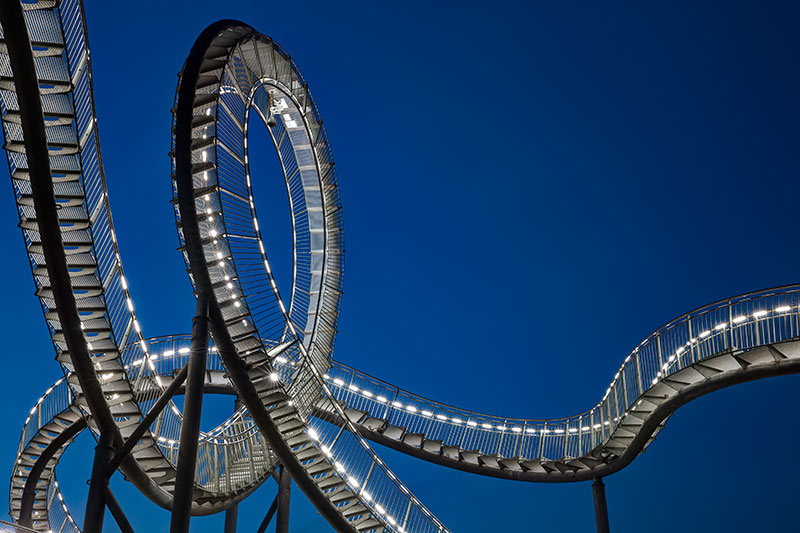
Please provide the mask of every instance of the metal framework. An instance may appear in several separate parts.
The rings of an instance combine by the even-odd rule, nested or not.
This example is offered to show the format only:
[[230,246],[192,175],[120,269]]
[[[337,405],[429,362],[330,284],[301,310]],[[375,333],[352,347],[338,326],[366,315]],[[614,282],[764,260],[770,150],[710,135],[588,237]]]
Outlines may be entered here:
[[[448,531],[376,454],[367,439],[438,464],[483,475],[534,482],[592,481],[598,531],[609,531],[603,478],[627,466],[650,444],[678,407],[704,394],[745,381],[800,372],[800,286],[787,286],[743,295],[693,310],[658,329],[628,354],[599,402],[581,414],[557,419],[513,419],[464,410],[413,394],[332,360],[342,289],[344,252],[341,205],[332,155],[320,114],[303,77],[284,48],[244,23],[227,20],[212,24],[198,37],[181,71],[173,113],[172,171],[173,201],[181,249],[199,301],[192,334],[147,339],[141,331],[122,266],[107,197],[93,99],[89,50],[81,0],[29,0],[0,3],[0,106],[6,150],[24,240],[41,305],[64,375],[39,399],[23,425],[10,486],[10,513],[17,524],[0,523],[0,530],[78,532],[55,479],[55,468],[66,446],[86,427],[98,440],[84,530],[100,532],[107,507],[122,531],[133,531],[107,484],[118,468],[154,503],[172,511],[172,531],[188,531],[190,517],[226,511],[225,531],[236,531],[237,505],[270,477],[278,481],[278,494],[258,530],[263,532],[276,514],[278,531],[288,531],[289,477],[338,531],[444,532]],[[292,290],[286,301],[278,290],[261,235],[249,166],[248,127],[253,109],[265,125],[280,160],[291,211],[294,251]],[[233,415],[207,433],[198,428],[205,393],[232,394],[238,399]],[[172,400],[174,394],[186,394],[183,413]]]

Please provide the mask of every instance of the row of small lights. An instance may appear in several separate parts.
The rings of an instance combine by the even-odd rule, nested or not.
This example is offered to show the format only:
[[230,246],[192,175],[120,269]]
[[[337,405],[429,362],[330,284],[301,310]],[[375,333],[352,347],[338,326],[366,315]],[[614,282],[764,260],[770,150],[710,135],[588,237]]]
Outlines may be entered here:
[[[33,415],[47,396],[51,393],[62,383],[67,379],[63,377],[58,380],[39,398],[26,419],[23,428],[28,424]],[[189,348],[185,347],[177,350],[168,350],[159,355],[155,354],[150,356],[151,361],[160,358],[167,358],[172,357],[176,354],[185,355],[191,352]],[[56,480],[53,481],[57,496],[68,520],[77,528],[78,527],[68,510]],[[172,445],[176,444],[176,441],[162,437],[158,437],[158,441]],[[126,369],[130,367],[139,364],[141,360],[137,360],[126,366]],[[208,350],[213,353],[218,351],[216,347],[212,347]],[[219,444],[218,439],[207,439],[215,444]],[[20,468],[20,475],[24,477],[25,473]],[[34,511],[32,515],[37,516],[40,511]],[[22,459],[18,458],[17,463],[22,465]],[[108,376],[104,374],[102,378],[106,380]],[[173,405],[173,412],[177,408]],[[235,421],[226,422],[228,424]],[[112,397],[118,397],[117,394]],[[175,414],[180,414],[179,411]]]
[[[455,425],[465,425],[471,428],[494,429],[500,431],[505,431],[509,430],[514,433],[536,434],[537,429],[528,427],[510,426],[498,424],[481,423],[471,420],[464,420],[458,417],[450,417],[424,409],[420,409],[412,405],[405,405],[398,401],[390,401],[384,396],[375,394],[365,389],[361,389],[357,386],[352,384],[347,385],[341,378],[332,378],[326,374],[322,378],[332,381],[334,385],[345,391],[353,392],[378,403],[388,405],[401,410],[405,409],[409,413],[426,418],[433,418],[442,422],[449,422]],[[542,428],[539,433],[548,434],[552,433],[559,434],[566,433],[563,429],[552,429]],[[569,428],[568,433],[577,433],[579,428]],[[589,431],[589,426],[580,427],[580,431]],[[601,425],[595,424],[595,429],[599,429]]]
[[[361,389],[353,384],[346,385],[341,378],[332,378],[326,374],[322,377],[330,381],[341,390],[359,394],[372,401],[382,404],[386,404],[398,409],[404,409],[409,413],[427,418],[433,418],[442,422],[449,422],[455,425],[465,425],[472,428],[493,429],[499,431],[505,431],[509,430],[514,433],[539,434],[558,434],[583,432],[601,428],[609,425],[609,421],[588,426],[575,427],[565,430],[560,428],[552,429],[543,428],[539,430],[529,427],[509,426],[502,424],[479,423],[472,420],[465,421],[458,417],[450,417],[411,405],[404,405],[398,401],[390,401],[384,396],[375,394],[365,389]],[[686,352],[686,348],[697,344],[708,337],[714,332],[721,332],[728,328],[728,322],[718,324],[711,330],[707,330],[700,333],[697,338],[693,338],[670,356],[651,384],[656,384],[672,364]],[[792,306],[781,306],[771,310],[761,310],[753,312],[750,316],[755,320],[765,317],[771,312],[777,314],[783,314],[791,311]],[[590,411],[590,415],[604,402],[619,378],[622,370],[635,353],[646,343],[642,343],[632,354],[628,356],[609,387],[601,402]],[[730,320],[734,324],[740,324],[750,318],[746,315],[739,315]],[[613,421],[617,421],[622,417],[616,417]]]
[[[129,292],[126,278],[125,278],[112,219],[108,196],[104,180],[103,183],[103,191],[101,195],[100,201],[104,202],[111,234],[112,244],[114,248],[114,252],[120,276],[120,281],[126,303],[132,317],[134,328],[139,337],[139,341],[143,350],[147,355],[147,347],[141,334],[141,329],[133,308],[133,304]],[[58,380],[39,398],[26,419],[23,428],[28,424],[33,415],[40,406],[44,400],[55,388],[63,382],[67,378],[63,377]],[[79,530],[77,525],[69,512],[58,487],[58,483],[54,479],[54,485],[60,502],[67,518],[74,527]],[[86,50],[87,64],[86,69],[91,70],[88,49]],[[95,129],[95,136],[97,141],[97,117],[94,117],[93,122]],[[94,350],[91,343],[87,338],[87,346],[89,350]],[[85,328],[81,320],[81,329]],[[38,510],[32,514],[38,515]],[[53,533],[51,529],[46,533]],[[17,461],[21,464],[21,458]]]
[[[269,263],[266,258],[263,242],[261,238],[260,229],[255,211],[252,193],[250,191],[249,200],[254,228],[256,233],[265,268],[270,279],[272,287],[290,330],[293,335],[296,336],[296,331],[294,326],[287,314],[286,310],[275,283]],[[372,456],[385,470],[389,476],[398,483],[399,487],[417,504],[422,511],[439,525],[442,526],[408,490],[385,465],[380,458],[373,454]],[[292,119],[291,115],[283,114],[284,121],[287,127],[298,127],[296,122]],[[249,159],[246,152],[245,158],[246,170],[247,168],[246,180],[248,188],[251,191],[251,179],[249,173]],[[244,121],[244,145],[246,151],[247,149],[247,133],[248,121]],[[280,377],[277,373],[273,372],[269,375],[271,381],[276,382],[280,381]],[[356,437],[360,440],[362,444],[366,449],[371,450],[365,440],[355,432]],[[392,526],[396,525],[396,521],[391,516],[385,518]],[[385,510],[380,506],[376,504],[376,509],[381,515],[385,515]],[[274,359],[279,363],[285,364],[287,360],[279,356]],[[209,233],[212,237],[216,237],[218,233],[215,229],[210,229]],[[217,263],[221,268],[225,268],[225,263],[221,260]],[[328,387],[323,382],[323,387],[326,392],[330,394]],[[244,300],[233,303],[238,308]],[[330,457],[330,451],[323,448],[323,452]],[[343,467],[339,464],[336,471],[343,471]],[[229,281],[229,277],[225,271],[224,280]],[[204,161],[208,160],[205,150],[203,154]],[[316,367],[310,365],[314,373],[317,373]],[[210,203],[209,198],[210,194],[205,197],[206,202]],[[206,110],[206,115],[210,115],[210,108]],[[225,257],[219,257],[220,252],[217,252],[218,259],[222,259]],[[400,528],[399,532],[404,533],[404,529]],[[208,208],[207,214],[212,214]],[[228,288],[232,289],[229,283]],[[310,427],[308,431],[313,431]],[[215,238],[214,244],[217,243]]]
[[[58,482],[54,479],[53,481],[54,485],[54,489],[59,500],[59,502],[65,514],[66,519],[74,526],[76,530],[80,532],[80,528],[79,527],[73,518],[66,505],[64,501],[63,496],[58,486]],[[32,516],[36,517],[40,515],[40,511],[33,511]],[[54,533],[51,529],[47,529],[46,533]],[[48,525],[50,525],[49,522],[49,515],[48,518]]]
[[[381,519],[386,521],[390,526],[397,528],[398,533],[407,533],[403,525],[399,525],[397,519],[387,513],[384,507],[374,501],[373,497],[354,476],[348,475],[347,470],[342,464],[334,459],[330,448],[322,443],[316,431],[312,427],[306,430],[307,435],[312,439],[330,462],[336,471],[345,482],[350,486],[354,493],[359,494],[361,499],[380,515]],[[442,526],[412,494],[401,484],[399,485],[414,503],[420,507],[427,516],[435,521],[437,525]],[[385,470],[394,480],[399,481],[389,469]],[[379,457],[376,457],[377,462],[382,466],[386,466]],[[448,533],[448,531],[442,527],[443,532]]]
[[[137,317],[124,272],[112,219],[108,197],[104,183],[104,190],[101,194],[101,199],[104,203],[110,227],[111,237],[115,255],[118,271],[119,269],[121,287],[125,298],[126,306],[131,315],[134,329],[138,337],[139,344],[145,356],[133,362],[133,366],[147,364],[154,373],[155,379],[159,387],[163,388],[163,384],[159,376],[156,371],[153,361],[159,356],[150,354]],[[61,378],[52,386],[39,398],[26,419],[23,427],[27,425],[34,414],[44,400],[65,378]],[[75,524],[64,503],[60,491],[58,493],[59,499],[71,523]],[[99,375],[101,381],[107,381],[113,377],[113,373],[109,372]],[[171,408],[176,415],[180,416],[180,411],[171,400],[170,402]],[[179,350],[179,354],[185,354],[189,352],[189,348],[183,348]],[[174,351],[168,351],[161,355],[168,357],[174,355]],[[119,399],[119,394],[115,393],[109,396],[110,399]],[[90,350],[94,350],[91,342],[87,340],[87,346]],[[202,160],[206,161],[207,155],[204,151]],[[263,252],[263,244],[259,239],[259,243]],[[95,127],[98,121],[95,116],[94,121]],[[80,329],[84,329],[83,321]],[[216,347],[212,347],[212,351],[216,351]],[[56,490],[58,490],[57,482],[55,482]],[[206,171],[204,178],[208,179]],[[230,283],[228,283],[228,288],[232,288]],[[211,114],[208,109],[206,115]],[[158,440],[165,440],[162,436]],[[239,307],[239,302],[236,302],[236,306]],[[21,464],[21,458],[17,462]],[[228,275],[225,280],[229,280]],[[174,442],[170,440],[170,445]],[[282,309],[283,304],[280,301]]]
[[[750,318],[757,320],[764,317],[771,312],[768,310],[758,310],[749,315],[739,315],[731,319],[731,324],[724,322],[718,324],[711,330],[706,330],[700,333],[697,338],[692,338],[684,345],[680,347],[671,355],[652,381],[655,385],[662,376],[666,376],[666,372],[672,364],[685,353],[687,349],[700,342],[699,339],[704,339],[710,336],[714,332],[720,333],[729,328],[731,328],[746,321]],[[791,311],[792,306],[779,306],[771,311],[775,314],[784,314]]]
[[[119,253],[115,232],[113,226],[107,192],[105,190],[105,183],[103,183],[103,192],[101,196],[101,201],[104,201],[107,213],[109,225],[111,228],[111,235],[120,276],[121,283],[126,301],[131,312],[136,331],[140,334],[140,330],[138,322],[132,308],[132,304]],[[57,387],[66,380],[66,376],[59,379],[38,399],[36,404],[26,419],[24,426],[26,426],[37,409],[47,396]],[[67,519],[77,531],[79,528],[68,509],[65,503],[57,482],[54,478],[54,489]],[[92,349],[91,344],[87,338],[87,348]],[[95,116],[94,121],[95,128],[97,125],[97,119]],[[53,530],[47,530],[47,533],[53,533]],[[140,335],[140,340],[144,346],[143,340]],[[88,63],[88,50],[86,50]],[[84,328],[82,321],[81,328]],[[38,511],[33,514],[38,515]]]
[[[208,233],[213,239],[212,243],[215,247],[214,256],[217,260],[217,266],[221,269],[229,294],[234,306],[238,308],[247,303],[235,290],[234,281],[228,272],[226,261],[232,260],[221,249],[218,237],[223,238],[228,237],[225,233],[218,230],[215,226],[215,218],[222,218],[220,213],[213,210],[211,204],[212,192],[202,197],[206,203],[205,213],[208,226]],[[256,230],[258,242],[264,265],[271,283],[272,289],[275,294],[282,312],[286,317],[286,309],[281,299],[269,264],[265,256],[265,249],[261,237],[258,223],[254,210],[252,192],[249,198],[249,202],[254,226]],[[244,129],[245,166],[247,170],[247,185],[250,190],[250,181],[247,151],[247,121],[245,121]],[[208,161],[208,151],[203,149],[202,158],[204,162]],[[204,126],[203,139],[208,139],[208,126]],[[206,169],[203,173],[204,181],[209,181],[208,172]],[[205,110],[206,116],[211,116],[211,107]],[[296,334],[293,324],[289,323],[292,333]],[[247,326],[249,321],[242,319],[242,325]]]
[[[254,228],[265,268],[270,280],[271,285],[287,323],[293,335],[297,335],[292,322],[287,315],[286,309],[280,296],[268,261],[266,257],[265,251],[256,214],[252,193],[251,178],[249,172],[249,158],[247,154],[247,137],[248,119],[244,120],[244,137],[246,180],[249,193],[249,201]],[[347,476],[344,468],[340,463],[333,461],[336,470],[341,473],[351,486],[359,484],[352,476]],[[385,516],[385,510],[379,504],[374,504],[375,510],[384,517],[391,526],[396,525],[396,520],[390,516]],[[292,119],[290,115],[283,114],[287,128],[298,126]],[[268,378],[273,382],[280,382],[280,376],[275,372],[271,372]],[[331,460],[332,455],[329,448],[322,444],[322,451]],[[367,502],[371,502],[373,497],[368,493],[362,490],[362,497]],[[308,433],[314,441],[318,441],[318,437],[315,431],[309,427]],[[274,359],[277,363],[284,364],[289,362],[286,358],[279,356]],[[285,102],[285,98],[280,100],[282,107],[273,110],[279,112],[288,107]],[[210,229],[211,236],[216,237],[217,233],[216,229]],[[230,420],[225,423],[226,427],[235,421]],[[400,526],[399,533],[405,533],[404,529]],[[206,152],[204,151],[202,160],[206,160]],[[217,258],[221,259],[221,253],[217,251]],[[210,116],[210,109],[206,109],[206,114]],[[220,261],[219,266],[224,268],[224,263]],[[209,221],[213,221],[213,216],[209,216]],[[175,441],[165,441],[172,445]],[[211,215],[210,208],[206,212]],[[208,203],[209,194],[205,199]],[[228,283],[228,289],[233,288]],[[238,307],[239,301],[234,304]],[[214,244],[218,243],[215,238]],[[229,279],[226,274],[225,280]]]

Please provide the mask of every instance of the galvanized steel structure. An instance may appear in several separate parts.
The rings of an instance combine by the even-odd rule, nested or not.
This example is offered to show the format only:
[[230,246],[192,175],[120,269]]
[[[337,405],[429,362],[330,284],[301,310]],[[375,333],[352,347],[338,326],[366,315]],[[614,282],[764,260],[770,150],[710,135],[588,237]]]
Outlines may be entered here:
[[[561,419],[514,419],[472,412],[418,396],[332,360],[342,289],[343,256],[342,213],[332,155],[320,115],[306,82],[284,48],[240,21],[220,21],[208,27],[195,42],[181,72],[173,112],[172,174],[173,200],[181,248],[199,303],[192,334],[148,339],[141,330],[125,277],[107,198],[92,91],[90,55],[81,0],[5,1],[0,8],[0,105],[7,156],[24,239],[39,297],[64,376],[37,401],[23,427],[10,486],[10,512],[21,530],[81,531],[69,513],[55,477],[55,467],[65,447],[86,427],[99,440],[84,530],[100,531],[106,506],[124,531],[132,530],[107,483],[118,467],[152,502],[173,511],[172,531],[186,531],[190,516],[226,511],[226,531],[236,530],[236,505],[271,476],[279,481],[279,495],[259,531],[277,511],[279,531],[286,529],[289,475],[336,530],[348,531],[442,532],[447,530],[375,453],[368,440],[444,466],[495,477],[536,482],[593,481],[599,531],[608,531],[603,478],[626,466],[652,442],[676,408],[703,394],[741,382],[800,371],[800,286],[788,286],[739,296],[692,311],[655,331],[626,357],[600,401],[585,412]],[[258,223],[248,156],[248,124],[253,110],[265,124],[280,160],[291,209],[294,250],[292,294],[279,293]],[[198,431],[203,392],[228,393],[238,398],[235,412],[211,432]],[[171,399],[175,393],[186,393],[185,413]]]

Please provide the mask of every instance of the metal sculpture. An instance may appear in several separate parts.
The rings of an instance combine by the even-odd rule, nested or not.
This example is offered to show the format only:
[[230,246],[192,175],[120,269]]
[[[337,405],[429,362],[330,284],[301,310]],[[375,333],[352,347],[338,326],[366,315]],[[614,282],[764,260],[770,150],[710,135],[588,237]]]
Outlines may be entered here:
[[[701,395],[741,382],[800,371],[800,286],[788,286],[744,295],[697,309],[659,328],[628,355],[599,403],[579,415],[550,420],[512,419],[468,411],[420,397],[332,360],[342,286],[343,256],[342,215],[333,160],[321,118],[307,85],[290,56],[272,40],[239,21],[220,21],[208,27],[196,41],[181,71],[174,109],[172,159],[173,200],[181,248],[198,300],[192,335],[146,339],[142,333],[124,274],[106,193],[92,93],[91,64],[80,0],[1,3],[0,100],[7,156],[25,243],[39,297],[64,375],[39,399],[24,424],[11,481],[10,511],[18,531],[81,531],[68,511],[55,478],[55,467],[65,447],[87,427],[98,441],[83,530],[100,532],[107,507],[123,531],[133,531],[107,482],[118,468],[153,502],[172,511],[171,531],[188,531],[189,517],[226,511],[226,531],[236,530],[236,505],[271,476],[279,482],[279,493],[258,531],[264,531],[276,512],[279,531],[287,531],[290,476],[333,527],[341,531],[443,532],[447,530],[397,478],[369,445],[366,438],[428,461],[482,475],[536,482],[593,481],[598,531],[609,531],[603,477],[624,468],[653,441],[675,409]],[[248,123],[253,109],[264,123],[280,159],[291,208],[294,250],[292,291],[287,302],[277,289],[261,234],[253,195],[248,152]],[[237,397],[235,414],[208,433],[198,429],[203,394],[212,390]],[[175,393],[186,394],[183,413],[171,400]]]

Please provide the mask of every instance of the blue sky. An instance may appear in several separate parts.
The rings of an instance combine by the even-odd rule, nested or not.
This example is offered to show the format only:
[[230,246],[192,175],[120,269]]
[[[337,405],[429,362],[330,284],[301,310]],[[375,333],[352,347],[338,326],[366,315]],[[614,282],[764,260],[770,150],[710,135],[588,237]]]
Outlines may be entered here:
[[[236,17],[275,38],[294,57],[315,96],[331,141],[342,192],[347,253],[344,298],[335,358],[418,393],[469,409],[508,416],[547,417],[575,414],[596,403],[627,353],[657,327],[698,306],[736,294],[798,281],[797,215],[799,118],[797,5],[786,2],[653,3],[393,3],[139,2],[134,5],[85,0],[106,177],[125,270],[146,336],[188,332],[194,304],[174,230],[169,181],[170,112],[178,72],[196,35],[213,20]],[[625,470],[605,480],[614,532],[718,531],[787,531],[796,526],[794,445],[800,437],[795,404],[798,376],[738,385],[682,407],[648,451]],[[591,486],[525,484],[479,477],[419,461],[377,447],[397,474],[452,531],[592,531]],[[2,421],[10,428],[0,442],[1,472],[9,475],[22,421],[38,397],[60,374],[33,288],[10,189],[0,197],[0,233],[7,250],[1,273],[10,283],[0,313],[7,365]],[[274,223],[264,232],[271,255],[288,257],[288,214],[273,153],[250,154],[264,176],[259,216]],[[72,511],[82,517],[92,446],[85,436],[68,452],[58,471]],[[168,531],[168,516],[117,476],[113,485],[136,530]],[[275,494],[275,483],[267,483],[240,507],[240,530],[254,530]],[[299,533],[328,527],[296,490],[290,531]],[[220,531],[221,516],[192,520],[192,531]]]

